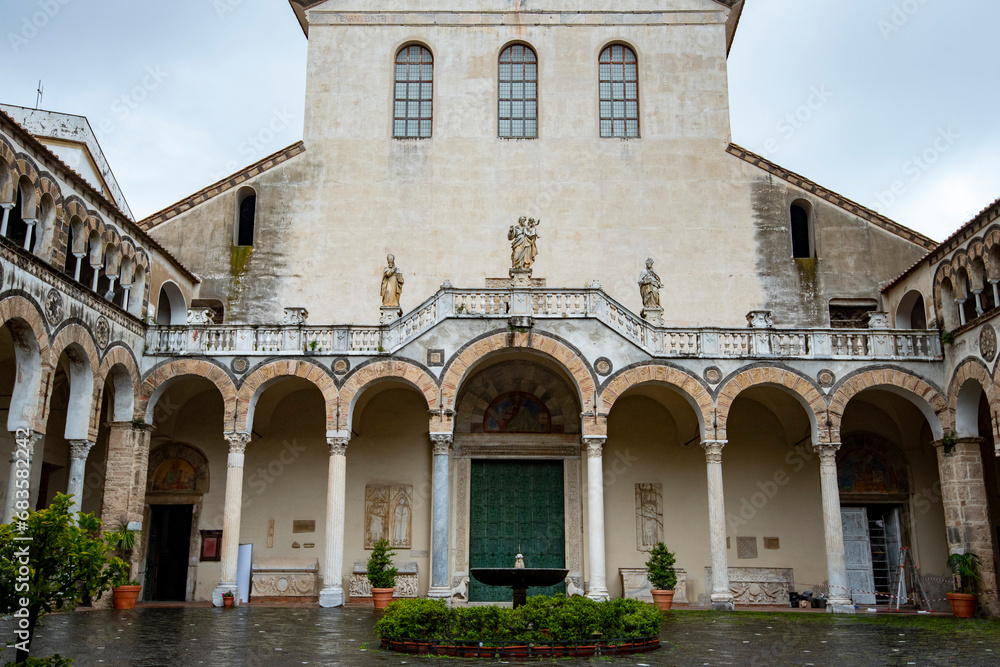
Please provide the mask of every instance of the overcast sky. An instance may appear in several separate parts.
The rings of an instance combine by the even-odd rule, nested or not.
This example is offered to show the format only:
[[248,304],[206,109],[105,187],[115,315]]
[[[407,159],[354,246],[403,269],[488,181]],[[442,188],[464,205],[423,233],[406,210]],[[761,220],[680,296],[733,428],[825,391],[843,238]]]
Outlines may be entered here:
[[[733,141],[939,241],[1000,196],[1000,124],[993,117],[1000,105],[1000,51],[994,41],[1000,20],[1000,2],[991,0],[748,0],[729,62]],[[307,43],[286,0],[3,0],[0,4],[0,102],[33,107],[38,79],[44,82],[43,108],[88,116],[135,216],[139,219],[301,138]]]

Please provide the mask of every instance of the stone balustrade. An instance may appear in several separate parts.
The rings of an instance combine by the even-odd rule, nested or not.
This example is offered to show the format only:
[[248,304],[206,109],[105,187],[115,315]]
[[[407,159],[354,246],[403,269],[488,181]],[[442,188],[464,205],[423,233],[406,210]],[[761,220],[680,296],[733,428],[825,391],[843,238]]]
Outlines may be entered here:
[[760,324],[769,321],[769,314],[752,314],[751,327],[680,329],[652,325],[595,287],[563,290],[540,288],[471,290],[444,288],[412,311],[390,323],[379,326],[334,325],[322,326],[299,324],[275,325],[222,325],[152,326],[147,333],[147,354],[156,355],[365,355],[392,353],[446,319],[509,319],[513,315],[510,304],[521,302],[514,293],[529,293],[530,318],[544,322],[549,319],[594,319],[608,326],[652,356],[682,358],[768,358],[870,360],[940,360],[942,353],[937,331],[872,329],[782,329]]

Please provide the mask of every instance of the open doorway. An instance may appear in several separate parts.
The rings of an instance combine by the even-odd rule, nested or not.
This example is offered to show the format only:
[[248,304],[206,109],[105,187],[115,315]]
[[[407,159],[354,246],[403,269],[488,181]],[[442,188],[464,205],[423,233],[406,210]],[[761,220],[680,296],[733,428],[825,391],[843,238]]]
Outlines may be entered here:
[[186,597],[193,505],[151,505],[150,513],[149,541],[147,555],[145,599],[149,601],[184,601]]

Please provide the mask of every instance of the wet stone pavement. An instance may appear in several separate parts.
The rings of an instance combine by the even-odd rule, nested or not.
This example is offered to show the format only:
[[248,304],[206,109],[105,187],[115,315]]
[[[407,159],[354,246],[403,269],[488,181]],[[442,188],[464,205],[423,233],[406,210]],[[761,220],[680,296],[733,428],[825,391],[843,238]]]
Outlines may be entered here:
[[[326,665],[477,665],[501,662],[494,660],[410,656],[379,650],[373,630],[376,615],[370,608],[341,609],[249,607],[227,610],[207,608],[146,608],[126,612],[90,611],[49,616],[34,638],[32,655],[40,657],[57,653],[74,659],[77,666],[103,665],[145,667],[184,665],[241,666]],[[703,665],[953,665],[961,667],[1000,665],[1000,622],[973,621],[907,616],[850,617],[815,614],[720,613],[675,611],[666,618],[660,636],[666,648],[653,653],[614,658],[531,660],[563,665],[611,665],[634,666]],[[6,639],[12,637],[13,625],[10,619],[0,620],[0,632]],[[12,649],[5,650],[0,663],[14,658]]]

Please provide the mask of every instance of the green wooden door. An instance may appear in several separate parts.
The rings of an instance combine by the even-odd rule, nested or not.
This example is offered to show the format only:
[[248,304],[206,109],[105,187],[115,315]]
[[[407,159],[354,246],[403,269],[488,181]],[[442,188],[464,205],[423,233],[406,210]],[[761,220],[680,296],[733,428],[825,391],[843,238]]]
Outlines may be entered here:
[[[563,481],[563,463],[559,461],[497,461],[473,460],[472,465],[470,523],[470,567],[513,567],[519,546],[527,567],[565,567],[565,535]],[[510,588],[489,587],[470,579],[470,601],[512,601],[512,592]],[[550,587],[528,589],[528,595],[548,595],[565,592],[565,583]]]

